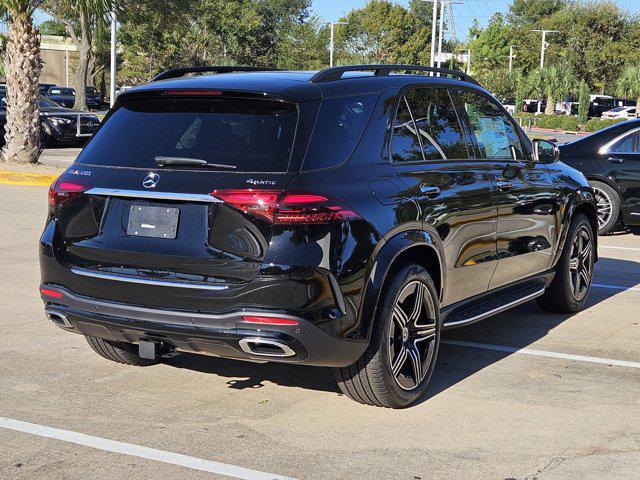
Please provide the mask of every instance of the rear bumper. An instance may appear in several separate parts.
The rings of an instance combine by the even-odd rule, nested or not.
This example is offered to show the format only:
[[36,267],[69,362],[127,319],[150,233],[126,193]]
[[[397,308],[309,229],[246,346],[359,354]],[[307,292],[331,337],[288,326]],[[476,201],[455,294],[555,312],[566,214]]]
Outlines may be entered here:
[[[59,316],[53,323],[66,331],[116,341],[134,343],[144,340],[161,342],[178,350],[244,360],[282,362],[334,367],[350,365],[360,358],[367,346],[366,342],[340,339],[330,336],[311,322],[300,317],[282,312],[245,309],[218,315],[134,306],[78,295],[57,285],[43,284],[43,288],[54,289],[62,294],[61,298],[43,297],[48,315]],[[299,325],[266,325],[246,323],[241,315],[256,315],[285,317],[297,321]],[[271,353],[253,347],[262,344],[275,347]]]

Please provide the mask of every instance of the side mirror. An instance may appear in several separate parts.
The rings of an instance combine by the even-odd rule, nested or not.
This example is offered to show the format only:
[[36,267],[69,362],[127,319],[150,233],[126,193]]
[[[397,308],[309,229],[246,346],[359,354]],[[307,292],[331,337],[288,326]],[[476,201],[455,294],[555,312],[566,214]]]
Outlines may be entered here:
[[559,161],[560,157],[560,153],[559,149],[557,145],[549,141],[541,139],[535,139],[533,142],[533,155],[535,161],[544,164],[550,164]]

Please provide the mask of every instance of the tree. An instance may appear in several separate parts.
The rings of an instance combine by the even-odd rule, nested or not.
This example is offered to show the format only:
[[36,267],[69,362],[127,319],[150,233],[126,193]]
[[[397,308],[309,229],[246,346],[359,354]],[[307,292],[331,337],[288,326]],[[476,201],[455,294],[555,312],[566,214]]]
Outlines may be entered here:
[[2,149],[1,157],[3,161],[12,161],[36,163],[40,149],[39,86],[39,77],[42,66],[40,54],[40,44],[38,31],[33,24],[33,13],[43,0],[0,0],[0,7],[9,19],[8,40],[4,57],[5,72],[7,85],[6,108],[5,144]]
[[55,20],[50,19],[43,22],[39,24],[39,32],[44,35],[67,36],[66,28],[64,24]]
[[630,98],[637,99],[637,105],[640,109],[640,65],[634,65],[626,68],[617,82],[616,89],[618,95]]
[[76,72],[76,100],[75,107],[82,110],[87,110],[86,99],[86,90],[93,61],[92,56],[93,37],[97,25],[108,21],[109,14],[113,9],[120,10],[124,0],[46,0],[46,11],[50,14],[59,22],[65,25],[67,33],[74,43],[78,52],[78,64]]
[[588,117],[590,104],[590,92],[589,87],[586,81],[582,79],[579,86],[579,96],[578,100],[579,104],[578,109],[578,119],[580,124],[584,125],[588,121]]
[[555,66],[546,67],[540,71],[540,76],[542,91],[546,99],[545,115],[553,115],[555,110],[555,102],[564,98],[572,91],[575,83],[572,72],[567,68],[560,69]]

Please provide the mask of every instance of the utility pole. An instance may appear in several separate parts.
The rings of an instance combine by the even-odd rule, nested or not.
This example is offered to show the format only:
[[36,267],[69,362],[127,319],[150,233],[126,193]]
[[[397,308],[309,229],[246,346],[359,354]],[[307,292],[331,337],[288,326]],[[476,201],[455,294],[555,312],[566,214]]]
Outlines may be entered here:
[[444,28],[444,20],[446,0],[441,0],[440,7],[439,30],[438,48],[437,67],[441,69],[441,60],[442,48]]
[[513,47],[511,44],[510,48],[509,59],[509,72],[512,72],[513,66],[513,60],[515,57],[515,55],[513,53]]
[[560,31],[554,30],[541,30],[537,29],[539,30],[530,30],[533,32],[541,32],[542,34],[541,50],[540,65],[540,69],[543,69],[544,67],[545,50],[549,45],[546,41],[546,37],[547,33],[557,33]]
[[465,71],[466,74],[470,75],[471,73],[471,49],[468,49],[467,52],[467,63]]
[[432,14],[432,30],[431,35],[430,58],[430,66],[432,69],[435,65],[435,48],[436,40],[437,30],[438,0],[421,0],[426,2],[433,3]]
[[332,67],[334,66],[334,29],[335,25],[342,25],[347,23],[345,22],[331,22],[330,25],[330,61],[329,66]]
[[112,10],[110,15],[111,17],[111,48],[110,71],[110,106],[114,106],[116,95],[116,70],[117,66],[116,47],[117,23],[117,18],[116,11]]

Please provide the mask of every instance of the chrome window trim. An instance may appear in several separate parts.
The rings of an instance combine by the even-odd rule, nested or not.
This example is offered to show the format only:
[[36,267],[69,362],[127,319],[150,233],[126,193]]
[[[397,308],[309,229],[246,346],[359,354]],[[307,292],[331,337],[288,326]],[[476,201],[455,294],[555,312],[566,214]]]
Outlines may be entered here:
[[105,273],[82,269],[76,268],[71,268],[72,273],[79,275],[106,280],[116,281],[139,284],[157,286],[206,290],[219,291],[228,289],[228,285],[208,285],[196,283],[178,282],[159,280],[147,279],[139,277],[133,277],[121,275]]
[[609,149],[618,142],[622,140],[628,136],[632,135],[640,131],[640,127],[635,128],[621,134],[608,142],[601,147],[598,152],[601,155],[612,153],[615,154],[636,154],[640,153],[640,152],[610,152]]
[[98,188],[93,188],[84,193],[90,195],[129,198],[152,199],[159,200],[173,200],[189,202],[212,203],[223,203],[219,199],[207,194],[197,194],[153,191],[133,190],[120,189]]

